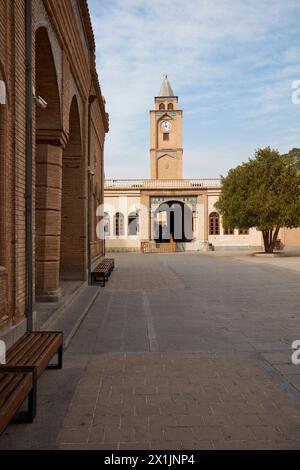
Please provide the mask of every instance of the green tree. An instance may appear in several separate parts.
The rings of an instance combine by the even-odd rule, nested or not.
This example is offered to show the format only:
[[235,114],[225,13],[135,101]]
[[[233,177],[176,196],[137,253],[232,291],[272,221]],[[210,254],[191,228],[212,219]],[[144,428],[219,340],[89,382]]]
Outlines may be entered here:
[[300,177],[296,169],[294,155],[280,155],[278,151],[267,147],[256,151],[254,158],[243,164],[229,171],[228,176],[222,179],[222,191],[216,207],[223,217],[224,228],[235,227],[241,229],[249,229],[255,227],[263,233],[265,252],[272,253],[281,227],[294,228],[300,226]]
[[300,170],[300,149],[298,148],[294,148],[288,152],[289,153],[283,156],[287,156],[291,157],[294,162],[295,165],[298,171]]

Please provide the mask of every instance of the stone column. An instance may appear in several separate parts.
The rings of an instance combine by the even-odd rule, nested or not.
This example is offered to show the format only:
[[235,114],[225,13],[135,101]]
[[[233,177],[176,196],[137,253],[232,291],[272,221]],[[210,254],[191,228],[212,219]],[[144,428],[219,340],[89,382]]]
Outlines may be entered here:
[[35,243],[36,251],[35,255],[36,263],[35,281],[36,301],[41,302],[53,302],[58,301],[61,295],[61,290],[59,286],[60,260],[61,220],[62,178],[62,160],[64,144],[61,139],[61,135],[57,136],[53,135],[43,135],[38,130],[38,137],[36,151],[36,200],[35,204],[36,224],[36,238]]
[[209,219],[208,208],[208,194],[204,195],[204,241],[207,242],[208,242],[209,238],[209,222],[208,217]]
[[151,231],[150,222],[150,209],[149,207],[150,199],[148,195],[141,194],[141,198],[140,199],[141,203],[140,218],[140,233],[141,241],[148,241],[150,238],[150,229]]
[[193,241],[195,241],[197,240],[198,224],[198,216],[197,211],[194,210],[192,214],[192,219],[193,217],[192,224],[192,229]]

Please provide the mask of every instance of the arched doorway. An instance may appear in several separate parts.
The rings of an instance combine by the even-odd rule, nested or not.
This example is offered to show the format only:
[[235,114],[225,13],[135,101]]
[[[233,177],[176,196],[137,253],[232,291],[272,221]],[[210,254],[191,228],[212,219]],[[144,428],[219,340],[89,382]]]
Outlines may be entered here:
[[35,250],[35,283],[36,301],[56,301],[60,296],[61,291],[59,287],[59,272],[61,217],[62,158],[62,131],[60,97],[56,71],[52,50],[46,27],[41,27],[36,31],[35,44],[35,73],[36,95],[41,96],[47,104],[47,108],[36,105],[36,173],[35,212],[36,241]]
[[82,280],[86,278],[85,268],[86,264],[86,252],[85,209],[84,211],[86,201],[85,192],[84,164],[83,160],[81,130],[79,109],[76,96],[74,96],[71,103],[69,118],[69,140],[63,152],[62,171],[62,200],[61,223],[60,275],[60,280],[69,280],[71,279]]
[[171,200],[172,201],[167,201],[160,205],[156,211],[154,217],[154,239],[159,243],[168,243],[172,241],[179,242],[190,242],[193,238],[193,214],[191,209],[181,201]]

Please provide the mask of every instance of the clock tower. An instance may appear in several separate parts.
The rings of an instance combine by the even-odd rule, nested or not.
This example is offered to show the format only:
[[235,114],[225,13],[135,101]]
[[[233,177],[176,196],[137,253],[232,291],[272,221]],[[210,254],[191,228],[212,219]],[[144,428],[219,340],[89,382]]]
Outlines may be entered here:
[[174,94],[167,76],[166,75],[159,94],[155,99],[155,109],[150,111],[150,147],[151,169],[151,179],[182,179],[182,158],[183,154],[182,141],[182,110],[178,110],[178,98]]

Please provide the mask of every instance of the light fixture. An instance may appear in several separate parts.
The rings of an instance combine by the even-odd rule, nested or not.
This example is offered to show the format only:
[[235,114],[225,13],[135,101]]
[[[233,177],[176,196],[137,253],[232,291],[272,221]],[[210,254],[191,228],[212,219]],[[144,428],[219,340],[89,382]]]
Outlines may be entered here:
[[33,99],[40,108],[45,109],[47,108],[48,104],[41,96],[35,96],[34,94]]

